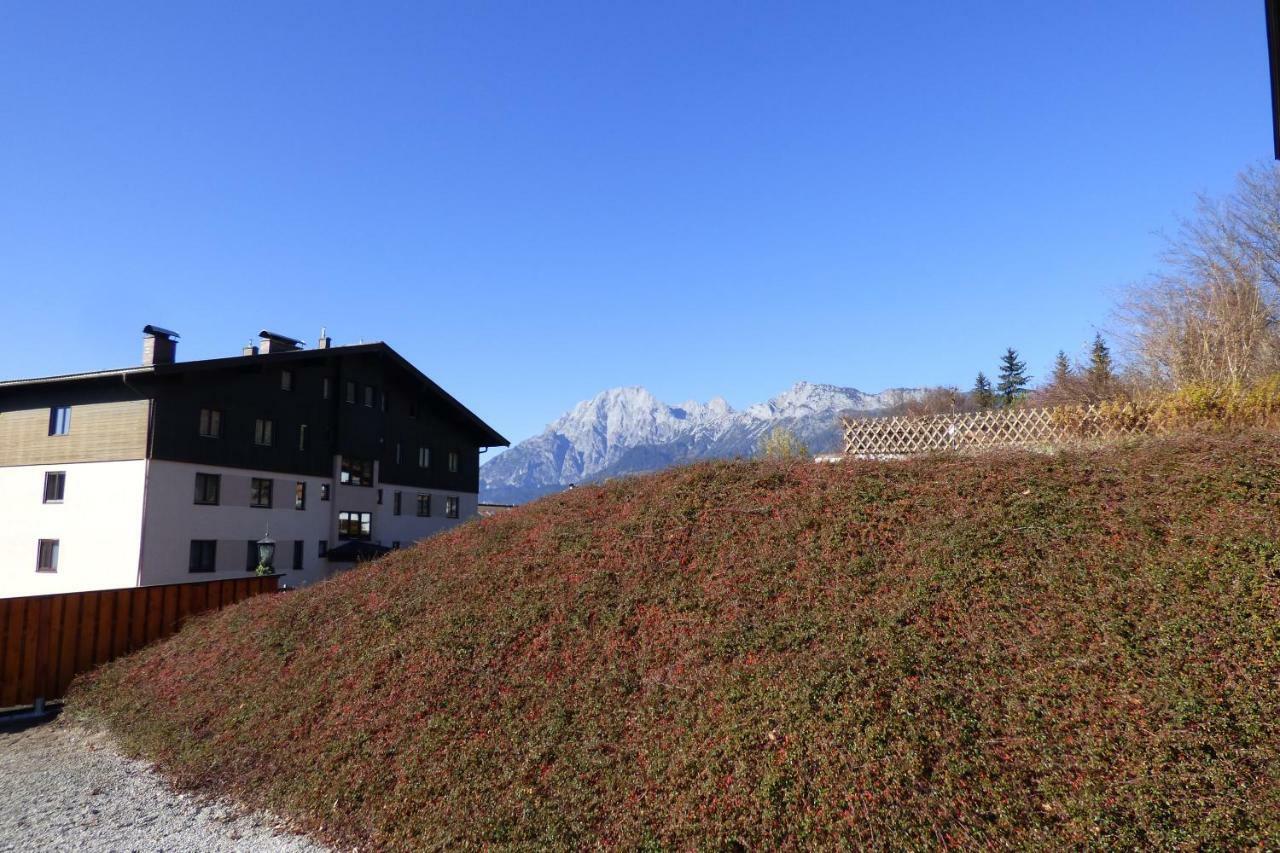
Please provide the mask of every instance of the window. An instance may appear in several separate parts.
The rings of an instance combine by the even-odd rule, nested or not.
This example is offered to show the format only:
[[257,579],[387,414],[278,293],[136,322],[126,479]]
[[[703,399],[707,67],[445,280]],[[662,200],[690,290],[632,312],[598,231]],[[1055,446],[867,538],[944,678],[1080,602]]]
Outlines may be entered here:
[[420,517],[431,517],[431,494],[417,494],[417,515]]
[[417,407],[416,403],[410,403],[408,406],[408,414],[410,418],[416,419],[417,415]]
[[254,444],[261,446],[272,446],[273,442],[274,421],[269,419],[257,419],[255,423],[255,427]]
[[379,400],[380,410],[385,413],[387,411],[388,405],[387,396],[385,392],[384,392],[379,395]]
[[257,508],[270,508],[272,505],[272,500],[273,480],[269,478],[251,478],[251,501],[250,506]]
[[345,388],[345,399],[347,403],[352,404],[356,403],[356,383],[353,381],[347,381]]
[[36,572],[57,572],[60,545],[60,541],[55,539],[39,539],[38,544],[38,550]]
[[322,377],[322,399],[328,399],[331,397],[331,381],[329,377]]
[[259,562],[258,549],[256,540],[246,540],[246,559],[245,570],[248,572],[256,572]]
[[195,477],[195,484],[194,503],[204,505],[218,505],[220,498],[220,475],[196,472]]
[[320,486],[320,497],[321,501],[330,501],[330,483],[322,483]]
[[455,519],[459,517],[459,497],[446,497],[446,517]]
[[303,554],[304,542],[301,540],[296,540],[293,542],[292,569],[296,571],[302,571],[304,567],[303,564]]
[[372,487],[373,477],[373,463],[367,460],[351,459],[343,456],[340,474],[340,483],[346,485]]
[[393,493],[393,515],[400,516],[402,512],[402,494],[399,490]]
[[381,506],[383,503],[383,489],[379,488],[377,491],[376,504]]
[[394,457],[396,466],[397,465],[401,464],[401,445],[398,441],[395,445],[395,455]]
[[459,466],[459,453],[456,451],[450,451],[448,455],[448,469],[450,472],[457,473]]
[[295,510],[306,510],[306,482],[297,482],[295,486]]
[[308,426],[304,424],[299,425],[298,444],[298,451],[306,451],[308,446]]
[[202,437],[219,438],[221,434],[222,411],[215,409],[202,408],[200,411],[199,424],[199,435]]
[[281,391],[293,391],[293,371],[285,369],[281,373]]
[[340,540],[369,540],[371,536],[371,512],[359,512],[341,511],[339,515],[338,531]]
[[69,432],[71,409],[69,406],[52,407],[50,414],[49,431],[49,436],[62,435],[67,435]]
[[430,448],[426,447],[420,447],[418,451],[418,467],[425,468],[429,467],[430,461]]
[[318,558],[326,558],[328,551],[328,540],[319,540],[318,545]]
[[43,500],[44,503],[61,503],[64,497],[66,473],[61,471],[45,472]]
[[365,407],[371,408],[374,406],[376,391],[373,386],[364,386],[364,399],[363,403]]
[[199,572],[214,572],[216,567],[216,540],[191,540],[190,547],[189,571],[194,573]]

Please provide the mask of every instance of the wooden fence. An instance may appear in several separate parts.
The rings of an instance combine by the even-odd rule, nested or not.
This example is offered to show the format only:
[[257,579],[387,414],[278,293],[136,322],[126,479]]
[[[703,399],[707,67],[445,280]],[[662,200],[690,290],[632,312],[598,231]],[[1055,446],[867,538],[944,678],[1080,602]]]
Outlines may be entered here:
[[0,708],[35,704],[61,697],[74,676],[176,632],[187,618],[199,613],[221,608],[253,596],[278,590],[279,575],[235,579],[0,599]]
[[1153,427],[1150,409],[1132,404],[990,410],[970,413],[922,416],[866,417],[844,417],[843,424],[845,455],[866,458],[896,457],[946,450],[985,450],[1003,448],[1046,449],[1076,443],[1105,440],[1150,432]]

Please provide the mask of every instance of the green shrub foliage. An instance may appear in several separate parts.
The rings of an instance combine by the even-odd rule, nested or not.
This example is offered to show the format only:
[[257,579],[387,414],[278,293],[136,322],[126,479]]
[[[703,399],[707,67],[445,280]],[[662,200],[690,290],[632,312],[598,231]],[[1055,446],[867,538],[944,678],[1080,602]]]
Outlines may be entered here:
[[763,458],[777,460],[809,458],[810,454],[809,449],[793,431],[785,427],[778,426],[774,428],[759,441],[757,455]]
[[1273,848],[1280,837],[1280,437],[1216,432],[1141,442],[1125,450],[930,458],[890,463],[714,462],[582,488],[453,530],[308,590],[256,598],[199,619],[174,637],[79,679],[69,698],[71,716],[103,726],[177,778],[287,815],[324,837],[366,849],[416,850],[467,847],[675,849],[876,848]]

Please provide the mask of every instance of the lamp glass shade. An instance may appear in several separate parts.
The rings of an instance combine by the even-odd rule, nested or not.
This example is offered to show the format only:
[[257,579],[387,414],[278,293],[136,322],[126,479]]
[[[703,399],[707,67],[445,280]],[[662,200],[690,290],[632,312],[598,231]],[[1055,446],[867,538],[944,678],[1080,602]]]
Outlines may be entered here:
[[274,556],[276,547],[276,542],[268,537],[265,537],[257,542],[257,548],[260,565],[269,569],[273,567]]

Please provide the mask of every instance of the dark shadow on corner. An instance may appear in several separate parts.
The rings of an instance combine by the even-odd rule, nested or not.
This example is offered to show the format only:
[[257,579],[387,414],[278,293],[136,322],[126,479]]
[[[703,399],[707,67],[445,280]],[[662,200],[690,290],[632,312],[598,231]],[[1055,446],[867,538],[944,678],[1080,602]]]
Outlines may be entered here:
[[31,708],[14,709],[0,712],[0,734],[17,733],[52,721],[58,717],[62,710],[62,702],[47,704],[41,712]]

